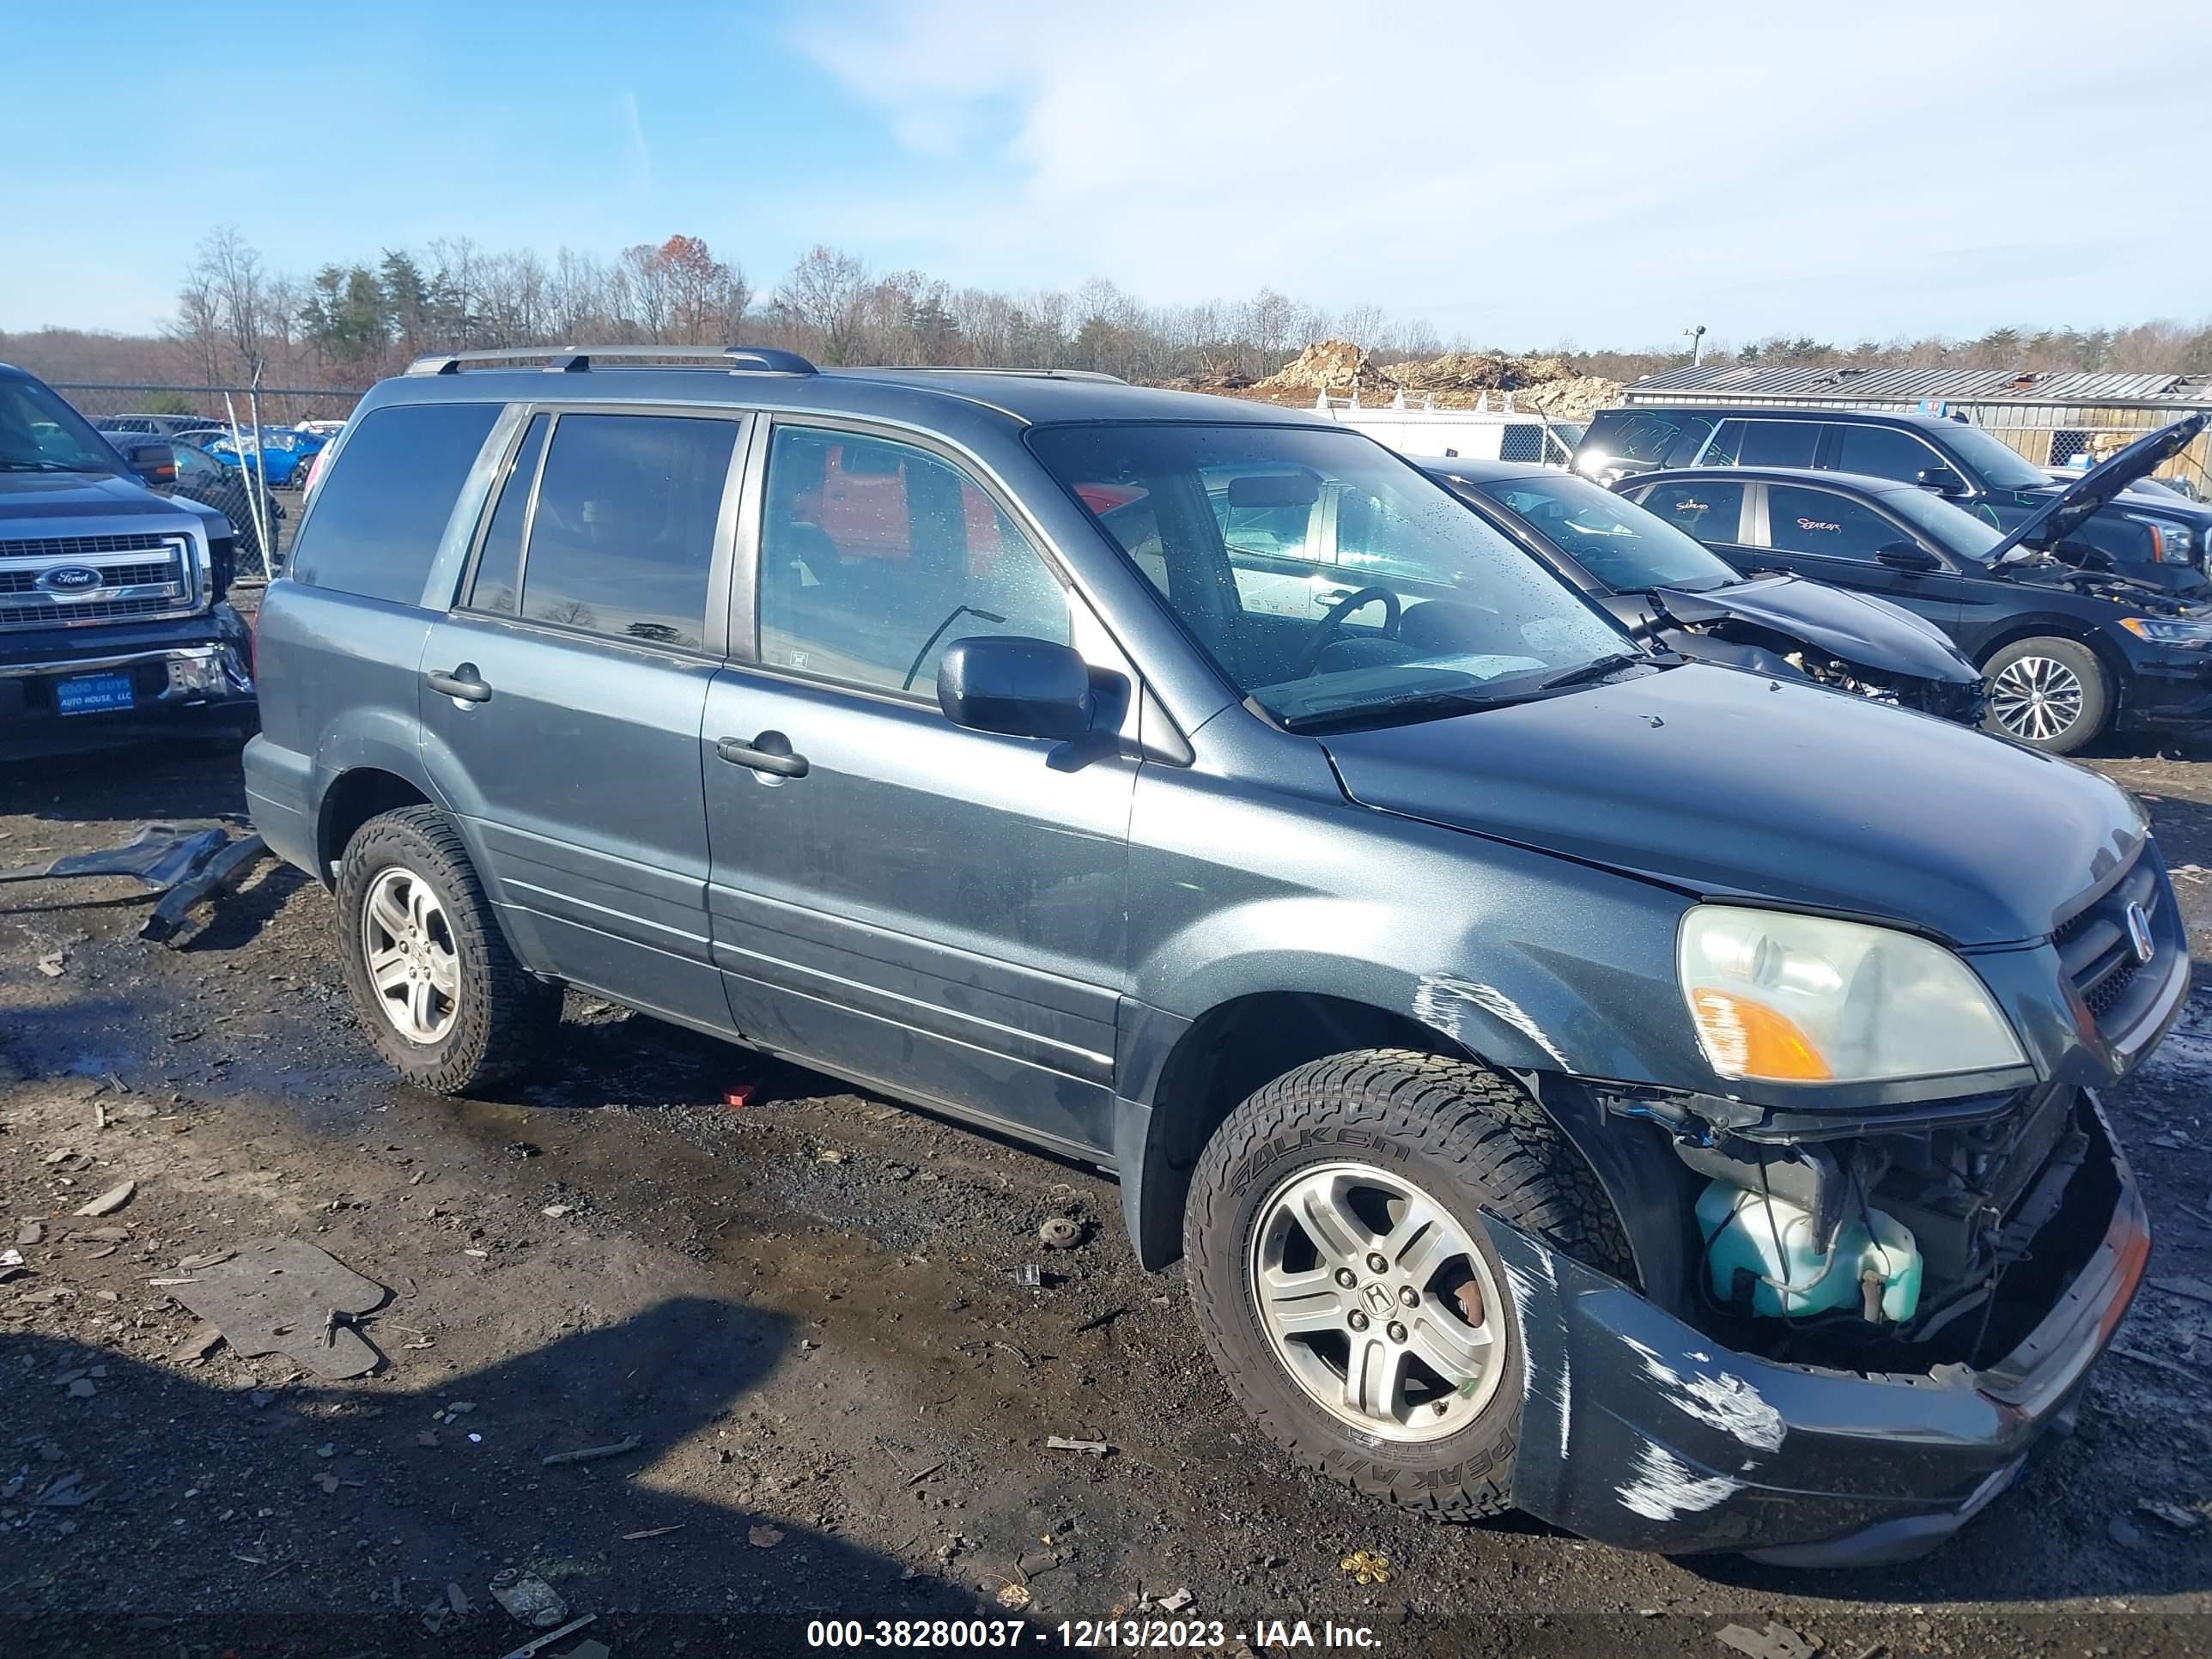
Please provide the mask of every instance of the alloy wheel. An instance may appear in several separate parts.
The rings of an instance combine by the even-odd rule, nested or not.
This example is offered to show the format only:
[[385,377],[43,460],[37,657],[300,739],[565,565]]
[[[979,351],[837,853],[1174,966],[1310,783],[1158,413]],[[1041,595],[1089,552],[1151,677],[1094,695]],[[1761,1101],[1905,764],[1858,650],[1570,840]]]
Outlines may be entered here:
[[1361,1432],[1398,1442],[1429,1441],[1456,1432],[1480,1415],[1496,1393],[1504,1369],[1504,1307],[1489,1267],[1467,1231],[1431,1195],[1401,1176],[1361,1163],[1333,1163],[1304,1169],[1285,1180],[1261,1206],[1254,1234],[1249,1274],[1255,1312],[1278,1359],[1316,1404]]
[[447,915],[429,884],[409,869],[395,866],[380,872],[371,886],[362,912],[362,945],[372,990],[386,1018],[400,1035],[418,1044],[435,1044],[451,1030],[459,1007],[460,964],[457,945]]
[[2053,658],[2029,654],[2014,660],[1997,675],[1991,690],[1991,709],[2000,723],[2011,736],[2043,743],[2056,738],[2071,728],[2081,714],[2086,693],[2079,678],[2072,669]]

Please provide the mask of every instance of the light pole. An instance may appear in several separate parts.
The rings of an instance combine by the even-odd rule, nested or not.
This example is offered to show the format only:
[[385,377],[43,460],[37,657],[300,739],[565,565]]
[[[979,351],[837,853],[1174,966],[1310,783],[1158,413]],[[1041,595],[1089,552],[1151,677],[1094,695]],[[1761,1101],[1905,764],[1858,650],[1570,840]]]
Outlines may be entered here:
[[1692,368],[1698,367],[1701,362],[1703,338],[1707,331],[1705,325],[1698,325],[1683,331],[1692,339]]

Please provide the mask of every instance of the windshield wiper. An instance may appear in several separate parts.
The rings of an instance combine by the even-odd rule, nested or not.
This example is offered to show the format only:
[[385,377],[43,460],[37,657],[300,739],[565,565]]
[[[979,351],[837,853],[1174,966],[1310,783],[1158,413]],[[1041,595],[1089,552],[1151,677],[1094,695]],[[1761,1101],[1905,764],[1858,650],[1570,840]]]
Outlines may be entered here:
[[1601,678],[1627,665],[1653,661],[1650,657],[1630,653],[1612,653],[1529,684],[1527,673],[1504,677],[1480,689],[1429,690],[1278,718],[1285,729],[1295,732],[1413,714],[1464,713],[1531,699],[1547,692]]
[[43,459],[35,460],[5,459],[0,460],[0,471],[56,471],[69,472],[95,470],[92,465],[78,466]]
[[1539,691],[1555,690],[1601,678],[1623,667],[1648,660],[1645,657],[1630,653],[1609,653],[1539,681],[1534,690]]
[[1430,690],[1281,717],[1279,721],[1287,731],[1300,732],[1409,714],[1471,712],[1504,700],[1476,691],[1463,690]]

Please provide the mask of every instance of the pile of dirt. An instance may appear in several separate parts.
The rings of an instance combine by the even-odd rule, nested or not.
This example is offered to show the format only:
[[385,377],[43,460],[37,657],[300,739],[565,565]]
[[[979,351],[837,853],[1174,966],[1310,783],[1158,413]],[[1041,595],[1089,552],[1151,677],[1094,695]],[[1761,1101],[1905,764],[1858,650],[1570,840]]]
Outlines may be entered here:
[[1356,390],[1363,395],[1395,391],[1397,383],[1373,364],[1367,352],[1349,341],[1330,340],[1309,343],[1294,361],[1254,385],[1252,390],[1259,395],[1304,394],[1308,399],[1318,392],[1346,395]]
[[1618,404],[1623,390],[1622,383],[1601,376],[1571,374],[1565,377],[1530,386],[1515,393],[1516,407],[1567,420],[1587,422],[1597,410]]
[[1366,351],[1350,341],[1331,340],[1309,344],[1291,363],[1246,387],[1222,381],[1194,386],[1194,389],[1231,391],[1283,404],[1310,404],[1317,392],[1342,398],[1357,391],[1364,404],[1384,403],[1402,393],[1409,404],[1443,408],[1504,407],[1500,394],[1511,392],[1516,408],[1578,420],[1619,400],[1620,383],[1583,374],[1572,362],[1554,355],[1516,356],[1498,351],[1458,351],[1377,366]]
[[1489,391],[1513,391],[1576,377],[1576,369],[1565,360],[1555,356],[1515,356],[1494,352],[1449,352],[1434,358],[1407,361],[1385,366],[1381,372],[1394,384],[1411,392],[1479,392]]

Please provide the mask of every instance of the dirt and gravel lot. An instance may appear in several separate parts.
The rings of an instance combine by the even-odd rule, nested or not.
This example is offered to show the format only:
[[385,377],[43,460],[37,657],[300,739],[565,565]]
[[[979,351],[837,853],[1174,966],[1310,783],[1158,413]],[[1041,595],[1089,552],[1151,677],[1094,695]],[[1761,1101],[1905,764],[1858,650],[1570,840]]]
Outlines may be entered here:
[[[532,1637],[489,1598],[495,1574],[525,1568],[595,1623],[546,1650],[596,1638],[619,1656],[800,1650],[809,1618],[911,1620],[1024,1607],[1035,1632],[1164,1603],[1247,1645],[1264,1618],[1364,1627],[1382,1653],[1729,1655],[1720,1629],[1777,1622],[1835,1655],[2180,1656],[2212,1644],[2212,1304],[2148,1291],[2094,1381],[2079,1431],[1948,1549],[1910,1566],[1826,1575],[1626,1555],[1523,1523],[1449,1528],[1382,1510],[1295,1470],[1235,1413],[1200,1348],[1179,1277],[1141,1274],[1124,1244],[1110,1180],[600,1004],[579,1003],[535,1081],[502,1097],[456,1105],[395,1085],[369,1052],[342,994],[327,896],[296,873],[267,864],[183,951],[136,941],[147,900],[122,881],[0,886],[0,1239],[23,1259],[0,1285],[0,1654],[501,1656]],[[270,1237],[307,1240],[392,1293],[357,1323],[384,1363],[354,1382],[204,1341],[175,1295],[192,1261]],[[0,769],[0,866],[120,842],[143,823],[242,811],[236,757],[144,747]],[[2155,1275],[2212,1282],[2212,989],[2115,1106],[2159,1226]],[[2211,956],[2212,764],[2125,757],[2098,763],[2149,801],[2203,961]],[[1342,1565],[1357,1550],[1388,1558],[1388,1582],[1361,1584]],[[1037,1228],[1055,1215],[1080,1224],[1075,1249],[1044,1249]],[[549,1466],[549,1455],[635,1440],[634,1451]],[[97,1219],[73,1212],[126,1181],[129,1201]],[[1105,1443],[1105,1453],[1051,1449],[1053,1436]]]

